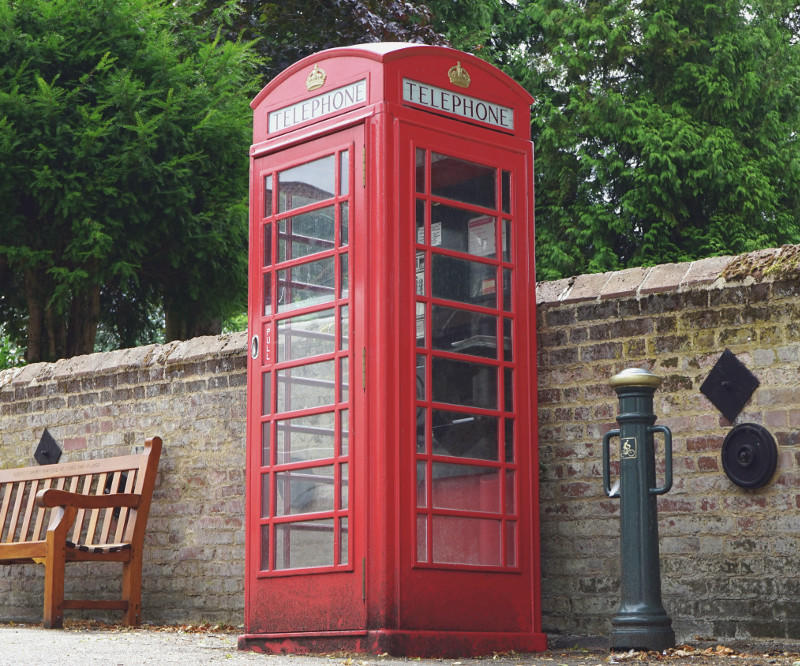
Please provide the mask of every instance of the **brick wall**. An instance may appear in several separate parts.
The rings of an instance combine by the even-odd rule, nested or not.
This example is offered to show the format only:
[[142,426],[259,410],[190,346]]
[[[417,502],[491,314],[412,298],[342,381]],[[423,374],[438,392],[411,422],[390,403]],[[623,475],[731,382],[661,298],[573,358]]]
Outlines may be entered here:
[[[63,448],[62,461],[125,454],[142,445],[146,436],[159,435],[165,440],[146,537],[143,579],[143,616],[147,622],[176,623],[206,621],[240,624],[243,615],[246,344],[244,333],[97,354],[0,372],[0,467],[35,465],[32,455],[45,426]],[[41,621],[43,566],[0,566],[0,619]],[[100,567],[78,564],[67,566],[66,597],[108,596],[109,582],[114,593],[118,591],[120,565],[104,563]],[[115,612],[98,615],[108,620],[119,616]],[[67,618],[79,616],[72,610]]]
[[[606,498],[602,490],[601,438],[615,424],[617,401],[607,379],[626,367],[645,367],[664,379],[654,401],[658,422],[672,429],[675,483],[672,491],[658,499],[663,599],[679,639],[741,637],[800,638],[800,329],[800,276],[796,264],[797,247],[733,257],[591,275],[539,285],[538,305],[542,582],[544,626],[547,631],[584,635],[607,635],[619,601],[619,501]],[[759,379],[760,385],[736,421],[763,424],[775,437],[779,450],[778,468],[770,484],[759,490],[745,490],[728,481],[719,458],[724,437],[732,427],[698,389],[725,348],[729,348]]]
[[[544,628],[551,634],[607,635],[619,598],[619,500],[606,499],[602,490],[600,441],[615,422],[617,400],[607,380],[625,367],[644,366],[664,378],[654,402],[659,422],[673,430],[675,485],[659,502],[663,602],[681,641],[695,636],[800,638],[800,373],[800,276],[796,264],[798,247],[753,254],[573,278],[538,285],[542,594]],[[143,595],[144,617],[149,621],[170,623],[208,621],[241,623],[243,602],[244,439],[246,339],[240,334],[87,356],[0,372],[0,467],[31,464],[33,450],[45,426],[64,447],[64,461],[124,453],[153,433],[163,436],[165,444],[146,541]],[[778,469],[764,489],[746,492],[726,479],[720,460],[721,443],[731,426],[698,390],[724,348],[728,347],[762,383],[736,422],[756,422],[770,429],[779,445]],[[0,619],[40,620],[42,585],[40,566],[0,567]],[[68,572],[68,589],[82,597],[90,586],[103,593],[105,579],[74,565]]]

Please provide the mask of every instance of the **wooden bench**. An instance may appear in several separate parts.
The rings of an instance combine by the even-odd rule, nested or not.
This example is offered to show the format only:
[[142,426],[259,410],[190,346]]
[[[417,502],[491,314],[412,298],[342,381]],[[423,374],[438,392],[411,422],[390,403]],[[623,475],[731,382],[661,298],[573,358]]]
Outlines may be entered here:
[[[135,625],[140,623],[141,608],[142,547],[162,444],[161,438],[155,437],[146,441],[143,453],[117,457],[22,468],[0,470],[0,564],[43,563],[45,567],[44,606],[43,622],[46,628],[61,628],[64,609],[101,609],[124,610],[124,624]],[[122,563],[122,598],[118,600],[64,600],[65,563],[79,561],[109,561]]]

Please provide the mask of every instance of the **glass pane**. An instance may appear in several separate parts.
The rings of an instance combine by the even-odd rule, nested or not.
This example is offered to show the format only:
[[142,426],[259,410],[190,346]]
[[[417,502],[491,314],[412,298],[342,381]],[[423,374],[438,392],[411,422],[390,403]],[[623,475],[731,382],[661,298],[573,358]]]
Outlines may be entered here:
[[510,213],[510,211],[511,172],[503,170],[501,178],[501,192],[502,210],[506,213]]
[[340,308],[340,343],[339,350],[347,350],[349,346],[349,307],[346,305]]
[[504,359],[508,361],[513,361],[513,349],[512,326],[512,319],[504,319]]
[[349,170],[349,150],[345,150],[340,153],[340,195],[346,196],[349,192],[350,173]]
[[271,384],[271,372],[264,372],[262,375],[262,415],[268,415],[272,413]]
[[425,191],[425,150],[423,149],[417,148],[415,158],[415,171],[416,191],[421,193]]
[[432,152],[430,169],[431,177],[431,193],[438,196],[488,208],[496,208],[496,169],[445,155]]
[[272,228],[271,224],[266,224],[263,228],[264,239],[263,248],[264,252],[263,257],[263,265],[266,267],[272,265],[272,234],[271,230]]
[[349,540],[348,519],[346,518],[340,518],[340,543],[339,564],[348,564],[349,560],[349,549],[348,544]]
[[285,311],[330,301],[334,300],[334,257],[330,257],[305,263],[278,271],[278,310]]
[[264,217],[271,217],[273,210],[273,203],[272,198],[273,192],[273,188],[272,184],[273,180],[272,175],[269,175],[264,178]]
[[426,357],[423,355],[416,355],[416,400],[427,400],[426,383]]
[[502,244],[502,259],[507,262],[511,261],[511,250],[509,241],[511,230],[511,224],[510,220],[504,219],[502,222],[502,236],[501,240]]
[[515,486],[516,478],[515,470],[507,470],[505,478],[505,512],[511,514],[516,513],[516,490]]
[[334,404],[335,397],[334,384],[334,374],[335,362],[333,360],[304,365],[277,371],[278,412],[295,411]]
[[417,494],[417,506],[422,508],[427,507],[427,498],[426,471],[427,467],[425,462],[417,462],[417,476],[416,480]]
[[277,516],[327,511],[332,511],[334,507],[334,488],[333,465],[321,467],[316,467],[275,473],[276,495],[276,503],[275,512]]
[[434,508],[467,511],[500,512],[500,470],[492,468],[443,463],[433,463],[432,478],[432,503]]
[[512,567],[517,566],[517,523],[508,521],[505,526],[506,544],[506,565]]
[[416,254],[416,294],[421,295],[425,295],[425,252],[418,252]]
[[488,215],[478,215],[474,212],[442,204],[434,203],[431,209],[431,245],[484,257],[496,257],[496,218]]
[[504,410],[511,412],[514,408],[514,403],[513,399],[514,395],[513,388],[513,372],[511,368],[504,368]]
[[417,302],[416,305],[416,329],[415,333],[416,337],[416,347],[425,347],[426,327],[426,316],[425,318],[426,308],[425,303]]
[[277,464],[284,464],[319,459],[332,458],[335,454],[335,443],[334,412],[327,412],[309,416],[277,421],[277,431],[276,446]]
[[271,465],[271,432],[272,430],[270,421],[262,424],[262,453],[261,466],[267,466]]
[[340,445],[340,455],[345,456],[349,455],[349,410],[341,410],[340,413],[341,428]]
[[340,465],[341,479],[339,502],[339,506],[337,508],[341,510],[346,510],[349,505],[349,465],[345,463]]
[[425,202],[422,200],[416,200],[416,244],[425,244]]
[[334,523],[331,519],[297,522],[275,524],[275,568],[279,570],[293,568],[301,568],[327,566],[333,566],[334,544]]
[[339,402],[347,402],[349,399],[349,357],[343,357],[339,359],[340,367],[339,390],[340,388]]
[[330,155],[314,161],[280,172],[278,176],[279,202],[279,212],[287,211],[332,197],[335,185],[335,173],[334,156]]
[[341,269],[340,298],[347,298],[349,293],[349,257],[347,253],[340,255],[341,264],[340,271]]
[[417,515],[417,562],[427,562],[428,558],[427,553],[427,517],[424,515]]
[[503,309],[507,312],[512,312],[512,273],[511,269],[503,269]]
[[311,255],[329,250],[334,247],[335,222],[334,211],[334,206],[329,206],[280,220],[278,224],[278,261],[285,261]]
[[340,246],[346,246],[349,242],[349,202],[340,202]]
[[269,570],[269,525],[261,525],[261,551],[260,570]]
[[440,358],[432,358],[432,397],[433,401],[451,404],[456,404],[491,409],[497,409],[497,372],[496,367]]
[[278,338],[278,344],[277,355],[278,361],[294,360],[324,354],[335,352],[335,321],[333,308],[320,311],[281,320],[277,322]]
[[261,518],[268,518],[270,515],[270,497],[269,474],[263,474],[261,477],[262,492],[261,493]]
[[272,283],[272,272],[264,274],[263,279],[263,312],[265,316],[272,315],[272,291],[271,287]]
[[498,418],[496,417],[460,412],[452,412],[440,410],[433,410],[433,455],[441,455],[486,460],[498,460]]
[[505,419],[505,463],[513,463],[515,460],[514,427],[514,423],[513,419]]
[[494,266],[441,255],[433,255],[432,273],[433,293],[434,297],[494,308],[496,307],[496,270]]
[[433,516],[432,534],[433,548],[433,562],[440,563],[499,566],[502,564],[501,555],[501,521],[497,520],[471,518],[452,516]]
[[432,305],[432,348],[469,355],[490,358],[498,358],[497,343],[497,322],[496,317],[461,309]]
[[416,449],[417,453],[425,453],[427,449],[426,445],[427,419],[427,409],[422,407],[417,407],[417,445]]

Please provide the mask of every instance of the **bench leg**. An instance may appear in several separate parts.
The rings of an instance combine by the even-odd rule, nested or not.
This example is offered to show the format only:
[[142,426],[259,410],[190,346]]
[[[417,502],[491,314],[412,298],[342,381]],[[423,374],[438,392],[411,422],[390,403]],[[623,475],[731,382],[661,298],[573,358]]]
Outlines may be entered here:
[[130,561],[123,564],[122,591],[122,599],[128,602],[128,607],[123,618],[123,624],[130,626],[136,626],[140,624],[141,618],[141,593],[142,563],[140,553],[134,552]]
[[53,532],[49,532],[47,536],[47,555],[45,564],[44,604],[43,623],[45,628],[63,628],[63,613],[65,568],[66,548],[63,539],[54,538]]

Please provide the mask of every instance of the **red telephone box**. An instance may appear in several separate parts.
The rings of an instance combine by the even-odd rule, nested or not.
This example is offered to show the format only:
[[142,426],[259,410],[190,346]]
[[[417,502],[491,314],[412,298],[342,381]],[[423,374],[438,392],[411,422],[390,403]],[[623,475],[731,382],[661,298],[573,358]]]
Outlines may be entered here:
[[279,74],[254,100],[254,143],[251,149],[250,262],[247,470],[246,624],[240,647],[266,651],[353,650],[436,656],[478,654],[502,650],[535,651],[547,647],[540,627],[533,236],[533,164],[529,125],[531,97],[510,78],[478,58],[447,48],[393,43],[331,49],[306,58]]

